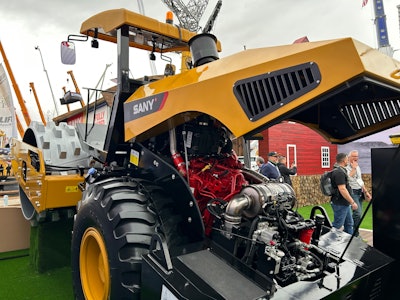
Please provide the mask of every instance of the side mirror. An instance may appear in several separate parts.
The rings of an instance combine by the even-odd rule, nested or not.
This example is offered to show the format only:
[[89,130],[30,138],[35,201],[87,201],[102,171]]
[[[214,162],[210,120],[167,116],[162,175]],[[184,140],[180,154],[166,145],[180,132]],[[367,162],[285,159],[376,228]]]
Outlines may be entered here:
[[68,41],[65,41],[61,42],[61,60],[63,64],[71,65],[75,64],[76,60],[75,46],[73,42]]

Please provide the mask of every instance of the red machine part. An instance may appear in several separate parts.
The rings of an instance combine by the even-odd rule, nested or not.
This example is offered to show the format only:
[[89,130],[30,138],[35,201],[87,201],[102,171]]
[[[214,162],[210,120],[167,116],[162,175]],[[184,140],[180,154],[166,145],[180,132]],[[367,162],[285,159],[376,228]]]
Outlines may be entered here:
[[173,162],[177,169],[182,175],[182,176],[186,177],[187,174],[186,169],[186,165],[181,155],[177,152],[172,155]]
[[189,175],[190,185],[193,190],[194,195],[198,203],[202,215],[206,230],[206,234],[210,233],[213,220],[213,216],[206,210],[207,203],[213,199],[223,200],[227,202],[235,195],[241,191],[242,187],[248,184],[241,170],[241,164],[234,155],[232,155],[221,158],[210,157],[208,158],[195,158],[190,161]]

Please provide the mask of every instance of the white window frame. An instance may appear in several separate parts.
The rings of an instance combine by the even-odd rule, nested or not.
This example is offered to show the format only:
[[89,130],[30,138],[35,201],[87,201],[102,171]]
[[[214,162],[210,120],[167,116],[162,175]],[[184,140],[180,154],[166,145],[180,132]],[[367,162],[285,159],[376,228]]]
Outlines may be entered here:
[[[287,144],[286,149],[287,167],[290,168],[290,165],[294,162],[296,162],[297,165],[297,149],[296,144]],[[294,157],[290,157],[290,149],[293,149],[293,153]]]
[[326,146],[321,146],[321,168],[330,168],[330,148]]

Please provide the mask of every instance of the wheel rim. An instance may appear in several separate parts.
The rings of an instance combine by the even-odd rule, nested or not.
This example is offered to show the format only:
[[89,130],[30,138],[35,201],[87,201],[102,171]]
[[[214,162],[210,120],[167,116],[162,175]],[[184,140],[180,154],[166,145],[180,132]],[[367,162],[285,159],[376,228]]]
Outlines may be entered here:
[[80,273],[83,293],[84,293],[86,299],[107,299],[110,291],[110,271],[107,253],[104,241],[101,234],[97,229],[91,227],[87,228],[82,238],[82,241],[80,249]]

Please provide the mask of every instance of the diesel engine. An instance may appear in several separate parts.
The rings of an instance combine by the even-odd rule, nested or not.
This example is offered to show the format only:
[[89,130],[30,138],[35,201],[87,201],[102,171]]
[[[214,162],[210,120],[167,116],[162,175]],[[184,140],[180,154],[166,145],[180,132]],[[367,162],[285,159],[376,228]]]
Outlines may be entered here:
[[296,203],[293,187],[278,180],[272,180],[245,167],[238,159],[232,148],[232,143],[228,131],[210,117],[202,116],[190,122],[180,126],[166,134],[148,141],[148,146],[171,161],[188,182],[199,207],[205,228],[205,232],[208,237],[236,256],[243,263],[274,279],[282,287],[294,282],[319,278],[325,270],[333,271],[331,263],[337,260],[316,245],[320,235],[325,216],[319,214],[317,220],[304,218],[294,210]]

